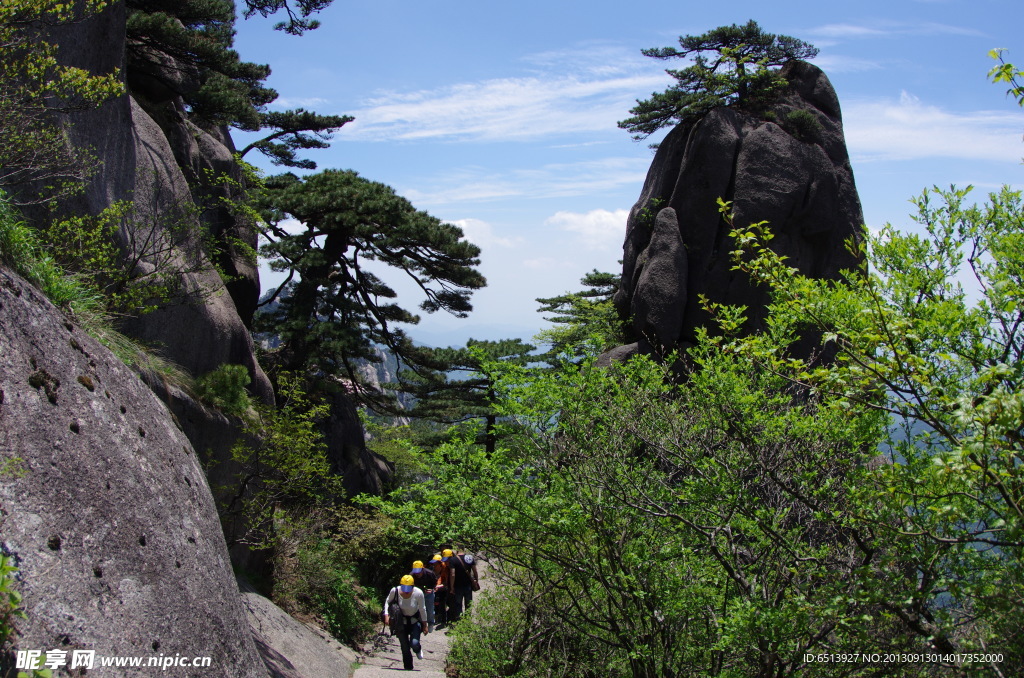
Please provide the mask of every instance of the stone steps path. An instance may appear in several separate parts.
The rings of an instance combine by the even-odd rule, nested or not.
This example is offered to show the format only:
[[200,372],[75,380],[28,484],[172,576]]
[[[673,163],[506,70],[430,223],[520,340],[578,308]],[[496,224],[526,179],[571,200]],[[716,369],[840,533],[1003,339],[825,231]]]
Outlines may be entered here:
[[[424,660],[414,658],[412,671],[404,672],[399,640],[386,631],[380,633],[380,625],[376,636],[364,646],[357,659],[359,665],[352,678],[396,678],[397,674],[406,673],[424,678],[446,678],[447,657],[449,650],[448,627],[443,627],[421,638]],[[481,590],[474,593],[474,603],[479,600],[479,596],[494,586],[494,580],[487,562],[477,555],[477,564]],[[464,613],[462,623],[472,623],[472,617]]]
[[[395,678],[396,673],[404,673],[399,640],[386,632],[382,635],[378,634],[363,650],[358,657],[359,665],[352,678]],[[442,628],[421,638],[424,660],[413,658],[414,669],[407,673],[414,674],[423,678],[446,678],[445,670],[449,648],[447,628]]]

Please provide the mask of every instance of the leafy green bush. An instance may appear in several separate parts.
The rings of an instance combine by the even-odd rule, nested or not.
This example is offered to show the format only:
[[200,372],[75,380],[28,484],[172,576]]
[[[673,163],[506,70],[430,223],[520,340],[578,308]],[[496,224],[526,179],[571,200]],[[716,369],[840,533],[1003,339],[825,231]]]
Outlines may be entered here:
[[252,409],[252,400],[246,390],[251,381],[247,368],[242,365],[224,364],[197,379],[195,387],[197,394],[201,400],[227,414],[235,416],[244,416]]
[[[216,493],[220,498],[218,509],[226,525],[240,519],[245,526],[244,534],[236,535],[239,542],[259,549],[273,546],[272,526],[279,511],[284,510],[292,514],[336,505],[344,496],[341,477],[333,472],[324,437],[317,424],[328,415],[328,405],[308,395],[300,380],[284,372],[278,379],[278,407],[259,405],[253,417],[244,418],[243,434],[231,450],[231,456],[238,469],[231,486],[218,487]],[[225,533],[232,534],[236,530],[226,529]]]
[[475,600],[468,622],[454,625],[449,632],[451,647],[448,659],[448,674],[460,678],[492,678],[496,676],[522,678],[544,677],[587,678],[594,676],[594,667],[600,666],[602,678],[623,678],[630,675],[628,669],[614,659],[614,652],[607,647],[595,643],[574,623],[565,623],[552,614],[537,580],[520,568],[515,576],[522,584],[504,583]]
[[98,293],[89,287],[81,278],[67,274],[41,247],[38,235],[21,217],[17,210],[0,195],[0,260],[39,289],[58,307],[85,315],[98,313],[101,307]]
[[53,672],[49,669],[33,669],[29,671],[20,671],[16,673],[12,661],[12,651],[13,643],[17,630],[15,626],[17,620],[27,618],[21,605],[22,597],[16,588],[18,568],[13,563],[13,559],[5,554],[0,552],[0,675],[21,678],[51,678]]
[[18,568],[12,564],[12,558],[0,552],[0,653],[5,653],[9,648],[9,644],[12,640],[15,632],[14,624],[16,619],[25,617],[21,607],[21,596],[16,589],[16,575]]
[[782,124],[783,128],[793,136],[799,140],[810,143],[820,141],[823,127],[817,117],[811,111],[800,109],[787,113]]
[[355,645],[369,635],[377,619],[379,609],[373,592],[360,585],[355,562],[375,541],[385,523],[382,518],[358,509],[338,507],[288,515],[279,513],[276,527],[273,598],[278,605],[295,616],[309,619],[321,625],[340,641]]
[[448,662],[457,678],[491,678],[495,676],[513,676],[522,675],[521,664],[517,666],[515,655],[516,642],[529,626],[521,608],[522,592],[505,586],[475,600],[472,610],[473,624],[456,624],[449,632],[451,643]]

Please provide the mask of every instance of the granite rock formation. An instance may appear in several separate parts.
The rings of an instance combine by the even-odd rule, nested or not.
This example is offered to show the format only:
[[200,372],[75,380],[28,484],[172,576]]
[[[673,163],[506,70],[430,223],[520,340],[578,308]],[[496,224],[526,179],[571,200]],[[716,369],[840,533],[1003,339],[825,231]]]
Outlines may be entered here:
[[318,628],[307,625],[293,618],[272,602],[258,593],[248,582],[240,579],[239,584],[242,600],[257,647],[270,673],[271,678],[316,678],[324,675],[333,678],[351,678],[355,669],[356,661],[355,653]]
[[[844,139],[839,100],[823,71],[808,63],[794,60],[782,69],[791,87],[777,102],[757,114],[729,108],[716,108],[698,121],[674,127],[659,146],[640,197],[628,217],[621,286],[614,299],[620,314],[631,319],[637,342],[632,351],[662,353],[694,345],[697,327],[711,326],[711,320],[698,301],[700,294],[714,302],[748,306],[748,330],[758,329],[763,323],[767,292],[751,284],[746,275],[731,268],[729,230],[718,209],[717,198],[731,202],[736,226],[768,220],[775,237],[770,246],[807,276],[832,279],[859,264],[858,258],[849,252],[844,243],[861,235],[863,216]],[[810,351],[809,343],[797,351]]]
[[[55,309],[35,288],[0,268],[0,480],[0,537],[3,549],[16,563],[26,619],[16,621],[19,650],[94,650],[98,656],[211,657],[211,669],[177,669],[175,675],[267,676],[250,632],[211,495],[195,451],[158,398],[128,367]],[[102,675],[137,675],[137,669],[108,669]]]
[[[133,209],[118,232],[120,243],[144,272],[155,266],[180,269],[180,300],[128,323],[127,332],[161,348],[162,353],[194,375],[204,374],[224,363],[243,364],[250,370],[254,395],[265,402],[273,402],[272,386],[255,358],[248,325],[258,297],[259,283],[254,261],[247,260],[243,245],[256,246],[256,235],[252,228],[226,211],[220,198],[236,197],[219,177],[237,180],[240,172],[231,157],[234,150],[227,129],[200,129],[188,119],[183,101],[168,89],[155,86],[156,79],[133,79],[128,83],[130,94],[108,101],[96,109],[74,114],[67,126],[70,144],[91,150],[95,157],[95,170],[84,192],[63,206],[73,214],[96,214],[117,201],[132,201]],[[61,62],[97,73],[125,72],[126,36],[124,3],[114,3],[105,10],[77,23],[54,30]],[[187,80],[180,70],[168,65],[168,72]]]
[[[229,207],[239,196],[240,169],[234,158],[234,146],[228,128],[196,125],[178,91],[199,85],[195,74],[172,63],[154,58],[146,68],[127,71],[128,94],[71,118],[67,127],[71,144],[93,150],[97,169],[85,191],[64,207],[73,214],[96,214],[117,201],[132,200],[133,210],[118,234],[125,251],[139,250],[140,244],[166,252],[158,256],[142,256],[138,266],[142,271],[155,266],[178,266],[181,297],[151,313],[124,322],[121,330],[153,346],[193,376],[200,376],[224,364],[242,364],[249,370],[253,395],[263,403],[274,403],[274,388],[256,358],[250,330],[259,295],[259,273],[251,256],[258,241],[254,227]],[[126,70],[125,4],[117,3],[77,24],[59,29],[56,39],[62,62],[99,73]],[[235,424],[201,411],[202,405],[178,392],[161,393],[181,421],[204,421],[202,426],[184,426],[195,447],[219,463],[230,458],[230,442],[237,438],[237,430],[215,430],[221,422],[231,429]],[[354,427],[336,447],[346,446],[350,458],[367,462],[352,469],[351,491],[375,491],[390,480],[386,465],[366,449],[358,419],[348,416],[354,405],[340,402],[335,419],[352,420]],[[217,446],[210,441],[224,441],[226,446]]]

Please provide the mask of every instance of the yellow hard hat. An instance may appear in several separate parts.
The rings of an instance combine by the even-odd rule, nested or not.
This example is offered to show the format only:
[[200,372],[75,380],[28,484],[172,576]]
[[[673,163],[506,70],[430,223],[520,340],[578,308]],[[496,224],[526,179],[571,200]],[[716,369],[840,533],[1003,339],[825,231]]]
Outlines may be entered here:
[[452,557],[454,555],[452,550],[450,549],[444,549],[443,552],[443,556],[446,558]]

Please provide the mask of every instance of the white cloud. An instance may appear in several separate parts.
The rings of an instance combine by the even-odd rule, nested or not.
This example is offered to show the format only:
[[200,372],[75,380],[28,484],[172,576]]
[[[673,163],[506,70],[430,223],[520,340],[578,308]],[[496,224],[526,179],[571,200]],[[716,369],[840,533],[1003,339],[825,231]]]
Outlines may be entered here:
[[380,141],[438,139],[444,140],[497,141],[531,139],[549,136],[616,131],[616,122],[625,117],[637,98],[667,86],[672,79],[663,72],[664,66],[621,47],[598,44],[532,55],[523,60],[525,74],[456,84],[431,90],[380,93],[350,113],[357,119],[346,127],[345,140]]
[[813,28],[808,31],[810,35],[834,38],[848,38],[879,37],[884,36],[889,34],[889,32],[877,28],[852,24],[828,24]]
[[272,108],[284,110],[289,109],[300,108],[309,109],[323,106],[323,104],[329,103],[328,100],[319,97],[297,98],[280,97],[270,104]]
[[881,69],[884,65],[878,61],[834,54],[826,54],[818,56],[811,60],[816,65],[824,71],[829,74],[860,72]]
[[415,186],[398,186],[399,192],[418,206],[433,206],[497,200],[517,197],[528,198],[569,197],[617,190],[625,186],[641,186],[650,165],[650,157],[612,157],[575,163],[553,163],[536,168],[497,172],[468,166],[459,172],[447,173],[433,184],[422,184]]
[[810,37],[812,42],[821,46],[825,40],[833,40],[873,38],[888,38],[909,35],[955,35],[977,37],[986,37],[985,32],[963,26],[943,24],[935,22],[909,23],[880,20],[865,24],[843,23],[828,24],[807,29],[804,33]]
[[495,247],[512,248],[522,243],[522,238],[511,238],[501,237],[495,234],[493,226],[489,223],[478,219],[468,218],[449,222],[462,229],[466,240],[484,249]]
[[601,209],[597,209],[584,213],[560,211],[545,220],[545,224],[579,234],[585,246],[589,249],[609,250],[621,247],[624,235],[628,211],[624,209],[612,211]]
[[637,95],[666,85],[665,76],[633,76],[601,80],[567,77],[544,79],[535,77],[494,79],[476,83],[462,83],[438,90],[388,94],[369,102],[367,107],[352,112],[356,120],[346,128],[346,139],[368,141],[438,139],[485,141],[502,141],[576,133],[614,130],[617,123],[634,104]]
[[899,100],[861,100],[844,105],[844,128],[848,147],[855,160],[904,160],[940,157],[979,160],[1018,162],[1022,154],[1021,136],[1024,131],[1024,114],[991,111],[953,112],[922,102],[917,98],[903,91]]

